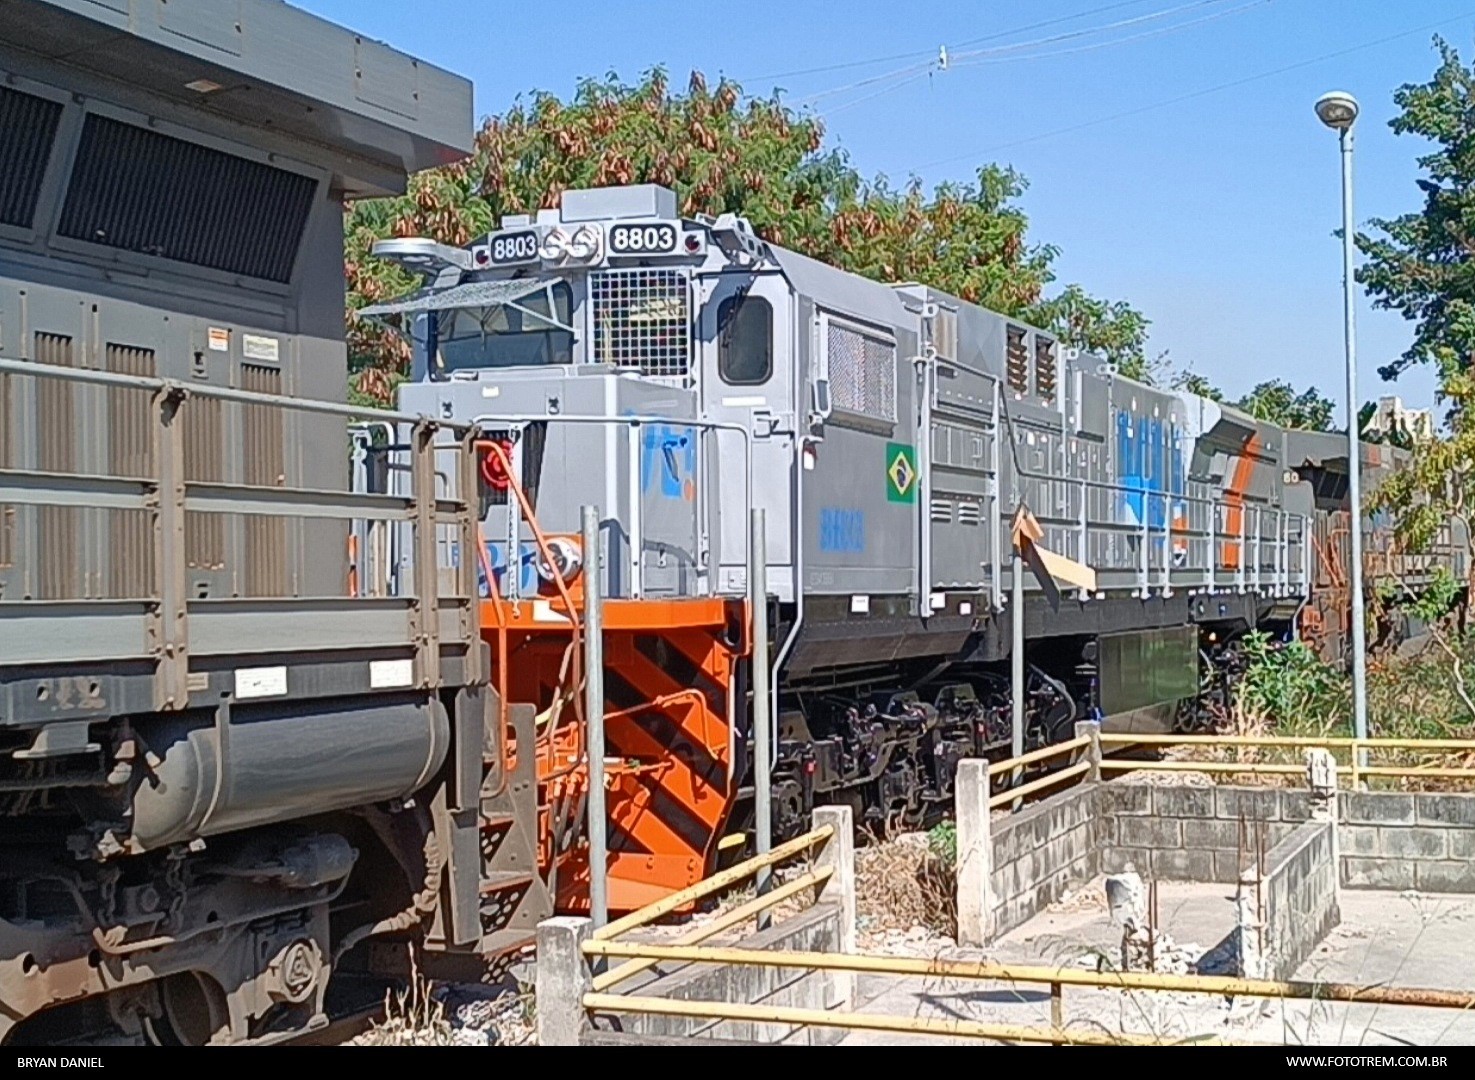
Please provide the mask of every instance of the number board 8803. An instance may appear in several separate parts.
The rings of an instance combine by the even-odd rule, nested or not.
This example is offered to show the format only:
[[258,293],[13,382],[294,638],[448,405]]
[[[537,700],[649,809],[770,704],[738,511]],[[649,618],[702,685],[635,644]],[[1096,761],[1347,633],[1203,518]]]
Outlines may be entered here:
[[612,225],[609,230],[609,250],[611,255],[636,255],[669,254],[676,252],[680,233],[673,223],[632,223]]
[[495,235],[491,238],[489,246],[491,262],[497,265],[519,264],[538,260],[538,234],[534,231],[522,231]]

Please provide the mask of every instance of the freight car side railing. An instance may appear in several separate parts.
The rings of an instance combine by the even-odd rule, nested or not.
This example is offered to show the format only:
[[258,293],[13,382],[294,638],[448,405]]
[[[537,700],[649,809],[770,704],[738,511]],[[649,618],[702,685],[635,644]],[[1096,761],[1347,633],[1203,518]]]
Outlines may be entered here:
[[[477,490],[471,428],[408,414],[249,391],[0,358],[0,380],[53,380],[130,391],[147,411],[147,444],[129,476],[95,472],[0,468],[0,507],[34,508],[36,513],[126,512],[148,523],[141,568],[123,595],[106,595],[101,569],[77,576],[85,585],[66,596],[49,596],[35,587],[40,557],[26,537],[42,535],[39,527],[13,535],[11,589],[0,594],[0,665],[41,670],[86,663],[90,670],[132,673],[140,662],[149,666],[152,701],[130,700],[130,709],[179,709],[206,686],[191,670],[191,657],[363,653],[386,657],[376,688],[475,684],[483,681],[475,559],[458,555],[475,551],[475,510],[465,499],[436,497],[435,451],[438,432],[451,430],[464,445],[456,482],[459,493]],[[187,480],[185,421],[191,408],[209,399],[238,406],[337,418],[344,422],[344,489]],[[236,587],[223,596],[191,595],[186,534],[206,519],[298,522],[299,530],[242,529],[234,538],[234,555],[285,564],[291,553],[306,548],[308,523],[342,523],[342,592],[337,595],[291,595],[300,583],[251,596]],[[408,497],[348,492],[349,421],[362,420],[408,427],[412,491]],[[387,530],[402,530],[413,571],[396,596],[387,581],[356,582],[362,570],[378,577],[385,563],[350,564],[348,537],[358,523],[377,523]],[[80,542],[61,557],[107,565],[104,536],[79,530]],[[253,447],[245,431],[230,427],[239,438],[232,452],[246,456]],[[227,426],[219,411],[200,420]],[[277,548],[266,552],[247,550],[253,541]]]

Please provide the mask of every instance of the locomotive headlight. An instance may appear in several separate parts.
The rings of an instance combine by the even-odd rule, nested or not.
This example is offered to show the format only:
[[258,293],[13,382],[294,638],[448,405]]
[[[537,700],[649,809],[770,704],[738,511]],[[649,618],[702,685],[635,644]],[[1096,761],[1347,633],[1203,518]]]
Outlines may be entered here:
[[554,229],[543,236],[539,246],[539,255],[543,260],[553,262],[559,261],[569,255],[569,240],[565,233],[558,229]]
[[601,245],[601,234],[599,230],[591,226],[586,225],[577,230],[567,245],[567,253],[573,259],[580,261],[592,261],[598,257]]
[[537,573],[542,580],[551,584],[561,581],[567,583],[575,579],[582,568],[582,554],[581,545],[575,540],[564,537],[553,537],[548,542],[549,559],[539,556],[536,566]]

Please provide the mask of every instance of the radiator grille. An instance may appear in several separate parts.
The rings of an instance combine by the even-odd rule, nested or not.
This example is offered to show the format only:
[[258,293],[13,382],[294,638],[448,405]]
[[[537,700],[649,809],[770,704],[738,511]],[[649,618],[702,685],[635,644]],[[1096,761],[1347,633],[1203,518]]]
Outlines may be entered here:
[[689,282],[684,270],[641,268],[594,273],[590,278],[595,360],[616,367],[635,368],[651,376],[685,376],[689,372],[691,341]]
[[0,223],[26,228],[31,226],[62,110],[62,104],[0,86],[0,161],[5,165],[0,170]]
[[1009,325],[1006,332],[1007,343],[1006,348],[1006,377],[1009,387],[1017,393],[1027,393],[1029,388],[1029,360],[1025,340],[1025,329]]
[[892,343],[830,321],[826,341],[828,367],[833,407],[891,423],[896,420],[895,347]]
[[[14,418],[10,376],[0,373],[0,469],[12,468],[12,449]],[[15,507],[0,503],[0,568],[8,568],[13,565],[14,549]]]
[[[224,481],[223,450],[223,403],[219,398],[191,397],[183,407],[182,435],[185,483],[219,483]],[[218,571],[225,568],[225,516],[220,514],[187,511],[185,517],[185,545],[187,566],[195,570]]]
[[288,283],[317,186],[312,178],[93,114],[86,118],[58,230],[65,237],[280,283]]
[[[146,510],[114,510],[109,513],[108,596],[119,599],[154,596],[155,583],[153,514]],[[120,477],[145,478],[154,475],[150,390],[111,386],[106,390],[108,422],[108,471]],[[151,349],[109,343],[106,347],[105,361],[108,372],[151,378],[157,374],[156,355]]]
[[[244,530],[244,593],[248,596],[287,596],[286,520],[279,516],[246,515]],[[276,487],[285,486],[284,412],[281,407],[257,404],[242,405],[243,443],[243,483],[253,486]],[[250,364],[241,364],[241,389],[258,393],[279,395],[283,392],[282,374],[279,368]]]
[[[75,599],[84,595],[81,567],[81,508],[42,506],[37,508],[39,562],[36,594],[39,599]],[[37,466],[42,472],[73,473],[77,471],[77,444],[76,385],[67,379],[38,377],[35,381],[37,400]],[[35,358],[38,363],[70,368],[76,366],[72,337],[38,331],[34,336]]]

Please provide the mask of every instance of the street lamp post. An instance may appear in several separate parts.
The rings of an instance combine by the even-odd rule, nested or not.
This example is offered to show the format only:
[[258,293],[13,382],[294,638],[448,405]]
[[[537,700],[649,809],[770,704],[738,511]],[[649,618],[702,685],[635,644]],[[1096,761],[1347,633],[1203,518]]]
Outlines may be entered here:
[[1352,175],[1353,127],[1359,111],[1357,100],[1345,92],[1331,92],[1318,99],[1315,106],[1316,115],[1326,126],[1338,132],[1341,152],[1344,283],[1344,337],[1346,376],[1351,555],[1351,617],[1354,707],[1354,736],[1360,739],[1367,738],[1365,613],[1363,585],[1362,520],[1355,341],[1354,223],[1352,205]]

